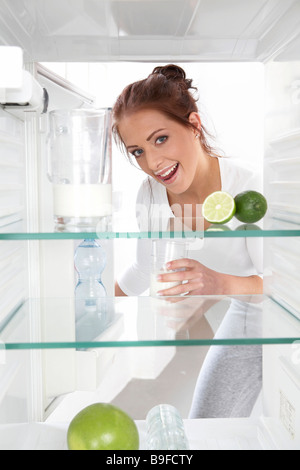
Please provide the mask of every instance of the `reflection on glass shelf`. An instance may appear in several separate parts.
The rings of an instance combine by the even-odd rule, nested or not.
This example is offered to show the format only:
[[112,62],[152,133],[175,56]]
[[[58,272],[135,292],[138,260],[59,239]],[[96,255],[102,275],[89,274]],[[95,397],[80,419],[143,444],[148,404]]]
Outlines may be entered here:
[[52,225],[40,231],[34,231],[26,228],[26,222],[22,221],[0,227],[0,240],[24,240],[81,239],[87,238],[100,239],[119,239],[172,238],[204,238],[269,237],[295,237],[300,236],[300,224],[274,218],[266,218],[256,224],[229,223],[226,225],[211,225],[207,230],[203,230],[203,220],[187,225],[182,226],[180,220],[174,224],[165,226],[155,226],[148,230],[140,230],[135,222],[128,219],[118,219],[114,220],[110,223],[87,230],[81,227],[78,227],[72,231],[61,231],[57,229]]
[[[1,325],[0,334],[0,349],[22,349],[75,348],[79,349],[109,347],[151,346],[212,345],[277,344],[288,344],[300,340],[300,322],[272,300],[264,296],[219,297],[215,296],[159,298],[141,297],[102,298],[101,311],[86,311],[76,321],[75,312],[75,299],[28,299],[11,318]],[[291,333],[283,328],[278,329],[282,336],[278,337],[272,333],[272,327],[288,318],[288,323],[295,322]]]

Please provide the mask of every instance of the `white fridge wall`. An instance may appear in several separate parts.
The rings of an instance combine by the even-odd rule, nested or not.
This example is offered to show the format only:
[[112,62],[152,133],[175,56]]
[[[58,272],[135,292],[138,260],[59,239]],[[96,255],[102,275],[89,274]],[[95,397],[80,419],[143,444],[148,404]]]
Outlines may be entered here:
[[[25,130],[23,122],[0,109],[0,227],[3,232],[26,226],[26,176],[25,153]],[[0,360],[0,423],[16,422],[21,418],[27,420],[31,418],[31,382],[30,353],[22,354],[18,352],[8,353],[2,349]],[[0,241],[0,268],[1,272],[0,287],[0,325],[3,326],[4,322],[13,315],[28,295],[28,258],[27,241]],[[6,332],[12,339],[16,331],[23,331],[26,326],[21,323]]]
[[[266,149],[264,179],[265,194],[269,202],[269,214],[274,219],[274,223],[279,220],[283,220],[287,227],[300,222],[299,200],[300,196],[300,157],[299,153],[300,141],[300,48],[297,56],[291,58],[289,50],[287,52],[288,60],[282,53],[279,61],[270,62],[266,67]],[[299,240],[292,237],[288,243],[283,243],[281,239],[265,240],[265,265],[271,277],[266,284],[266,291],[300,319],[299,284],[300,280],[295,272],[299,266]]]
[[[300,170],[300,55],[299,40],[297,39],[273,61],[266,65],[266,109],[265,142],[266,150],[264,170],[264,187],[269,206],[269,214],[274,220],[274,227],[280,219],[286,228],[296,227],[295,223],[299,224]],[[263,362],[264,377],[263,396],[265,413],[272,419],[267,423],[279,448],[300,449],[300,407],[300,368],[299,345],[296,341],[293,345],[264,346]],[[299,293],[300,279],[298,275],[300,263],[299,253],[300,247],[298,238],[292,237],[288,239],[279,238],[265,238],[264,245],[265,270],[268,275],[265,281],[265,291],[290,313],[280,315],[280,322],[274,323],[274,317],[270,311],[266,317],[265,328],[274,336],[284,332],[290,337],[300,329],[300,308]]]
[[[278,448],[300,449],[300,411],[299,407],[300,385],[300,344],[296,340],[294,344],[284,345],[265,345],[263,351],[263,391],[264,415],[268,418],[266,422],[268,428],[271,433]],[[268,331],[269,335],[275,337],[279,331],[286,336],[292,336],[300,333],[300,322],[287,312],[282,313],[278,316],[274,315],[275,306],[265,312],[264,322],[263,326],[264,332]],[[278,311],[282,310],[278,307]]]

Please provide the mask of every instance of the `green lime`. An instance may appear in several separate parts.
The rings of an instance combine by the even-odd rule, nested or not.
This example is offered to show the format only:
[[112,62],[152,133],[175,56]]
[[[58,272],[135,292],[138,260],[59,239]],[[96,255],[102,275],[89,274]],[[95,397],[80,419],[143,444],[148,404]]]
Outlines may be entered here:
[[74,417],[69,426],[67,436],[68,446],[69,450],[139,450],[139,434],[135,422],[122,410],[110,404],[100,403],[95,403],[83,409]]
[[223,224],[231,220],[235,213],[235,202],[232,196],[226,192],[222,191],[216,191],[208,196],[205,200],[202,207],[202,214],[205,219],[209,222],[213,224]]
[[238,194],[235,198],[236,210],[235,216],[239,221],[250,224],[258,221],[263,218],[267,211],[267,202],[265,198],[261,193],[252,190],[248,190]]

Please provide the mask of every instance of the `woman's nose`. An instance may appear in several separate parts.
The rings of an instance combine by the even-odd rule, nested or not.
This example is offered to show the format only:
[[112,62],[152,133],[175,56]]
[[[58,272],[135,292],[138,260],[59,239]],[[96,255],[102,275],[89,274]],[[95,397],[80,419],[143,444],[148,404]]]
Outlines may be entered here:
[[163,158],[160,151],[156,150],[151,150],[147,152],[147,164],[150,170],[155,171],[157,171],[162,167],[164,159]]

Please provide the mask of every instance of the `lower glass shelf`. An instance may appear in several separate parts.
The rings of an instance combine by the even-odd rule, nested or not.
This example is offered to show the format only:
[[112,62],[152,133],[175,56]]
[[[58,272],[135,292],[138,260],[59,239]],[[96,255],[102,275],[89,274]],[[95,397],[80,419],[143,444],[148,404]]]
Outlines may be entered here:
[[169,346],[283,344],[290,344],[300,342],[300,321],[271,299],[265,296],[247,296],[225,297],[215,296],[159,298],[142,296],[138,297],[127,297],[99,298],[94,301],[88,300],[77,301],[73,298],[47,299],[28,299],[8,318],[0,324],[0,350],[41,349],[72,349],[109,348]]
[[[248,418],[241,418],[239,419],[214,419],[184,420],[184,424],[185,430],[189,443],[190,450],[181,455],[183,452],[176,455],[170,461],[175,464],[188,462],[193,460],[190,451],[197,450],[276,450],[267,445],[261,436],[264,430],[263,421],[258,419]],[[69,423],[24,423],[20,424],[13,424],[0,426],[0,450],[68,450],[67,443],[67,432]],[[147,434],[145,421],[139,420],[136,423],[139,434],[140,442],[139,451],[147,450],[146,442]],[[164,463],[168,460],[161,455],[160,460],[155,455],[158,451],[152,451],[153,455],[152,461]],[[112,452],[109,456],[105,452],[105,459],[103,463],[108,462],[112,463],[109,459],[114,459]],[[152,458],[148,455],[149,463]],[[147,458],[146,454],[141,458]],[[169,456],[169,460],[173,456]]]

